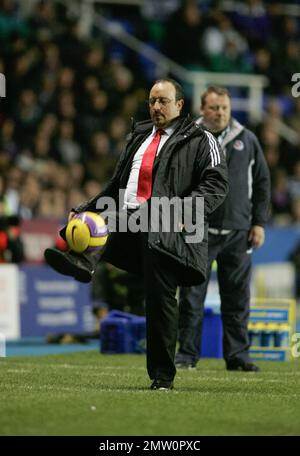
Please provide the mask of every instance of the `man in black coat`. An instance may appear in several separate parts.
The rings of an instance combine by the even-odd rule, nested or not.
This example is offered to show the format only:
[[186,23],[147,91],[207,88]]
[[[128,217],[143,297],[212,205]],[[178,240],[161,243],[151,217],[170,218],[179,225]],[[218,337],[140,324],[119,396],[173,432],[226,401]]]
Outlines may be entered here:
[[228,90],[220,87],[209,87],[202,97],[201,102],[202,117],[198,118],[197,123],[208,129],[217,139],[225,154],[228,167],[229,192],[225,200],[209,218],[208,243],[208,271],[206,281],[193,287],[182,287],[180,294],[179,335],[179,350],[176,356],[176,367],[194,368],[199,358],[204,305],[212,264],[216,259],[220,295],[223,330],[223,354],[228,370],[258,371],[258,367],[249,360],[248,320],[249,314],[251,262],[252,248],[259,248],[264,243],[264,226],[267,220],[270,200],[270,181],[268,168],[258,141],[255,135],[231,117],[231,105]]
[[[115,214],[116,229],[110,227],[110,236],[101,259],[127,271],[135,273],[143,278],[145,289],[147,336],[147,367],[149,376],[153,381],[151,389],[171,389],[176,371],[174,361],[178,322],[178,310],[176,295],[178,285],[191,285],[203,281],[206,275],[207,253],[207,230],[206,219],[224,199],[228,190],[226,162],[217,142],[212,135],[186,117],[180,116],[184,101],[181,86],[173,79],[163,79],[155,82],[149,94],[149,107],[151,120],[134,125],[111,181],[103,192],[70,212],[69,218],[82,211],[102,212],[111,200],[119,204],[119,211],[103,212],[110,226],[114,225],[110,213]],[[64,253],[48,248],[45,252],[45,259],[56,271],[73,276],[84,283],[91,279],[96,258],[89,255],[77,255],[71,251]],[[179,219],[171,210],[169,218],[157,205],[157,201],[169,201],[175,198],[178,212],[187,210],[189,217]],[[141,214],[151,216],[146,230],[131,229],[137,219],[142,220]],[[121,223],[128,216],[126,228]],[[202,233],[196,232],[199,226],[203,227]]]

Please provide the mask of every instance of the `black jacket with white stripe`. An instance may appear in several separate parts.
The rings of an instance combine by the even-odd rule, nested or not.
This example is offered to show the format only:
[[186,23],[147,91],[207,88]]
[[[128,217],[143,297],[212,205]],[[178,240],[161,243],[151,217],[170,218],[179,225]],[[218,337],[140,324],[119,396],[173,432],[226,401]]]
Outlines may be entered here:
[[[148,239],[149,247],[166,255],[173,259],[182,269],[180,285],[191,285],[200,283],[206,277],[207,251],[207,218],[223,202],[228,190],[228,181],[226,161],[223,153],[214,137],[203,129],[188,117],[179,117],[175,122],[175,131],[162,148],[154,163],[152,197],[166,197],[170,199],[176,197],[183,203],[195,207],[197,197],[203,197],[204,203],[204,216],[197,223],[204,223],[204,237],[200,242],[186,243],[187,232],[176,232],[171,219],[169,231],[161,229],[157,232],[149,232]],[[144,121],[134,125],[128,140],[127,146],[121,156],[113,176],[106,189],[94,198],[76,208],[77,212],[88,210],[97,211],[97,200],[104,196],[111,196],[116,202],[119,196],[119,190],[126,188],[131,168],[133,158],[139,147],[151,132],[154,124],[150,121]],[[119,233],[112,233],[107,244],[103,259],[122,269],[140,274],[139,262],[135,256],[134,250],[130,257],[125,257],[120,250]],[[126,242],[124,237],[127,233],[122,233],[122,242]],[[165,225],[162,220],[160,227]]]
[[[270,179],[268,167],[262,150],[257,138],[253,133],[243,126],[236,119],[231,119],[229,131],[221,140],[221,146],[225,155],[228,168],[229,186],[229,191],[225,200],[211,216],[209,219],[209,226],[213,228],[222,229],[249,230],[251,226],[256,225],[264,226],[268,219],[270,203]],[[197,123],[202,124],[204,118],[200,118]]]

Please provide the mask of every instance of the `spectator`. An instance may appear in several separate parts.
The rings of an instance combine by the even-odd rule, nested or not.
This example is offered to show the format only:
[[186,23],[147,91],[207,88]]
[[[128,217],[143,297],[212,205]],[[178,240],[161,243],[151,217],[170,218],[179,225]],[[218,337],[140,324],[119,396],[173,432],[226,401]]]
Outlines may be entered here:
[[55,99],[55,93],[57,89],[57,83],[56,79],[53,75],[46,73],[42,75],[41,84],[41,89],[39,93],[38,99],[39,103],[44,111],[54,110],[53,109],[55,104],[54,105]]
[[54,39],[58,36],[59,32],[59,26],[57,18],[55,2],[47,0],[40,0],[37,4],[33,13],[29,19],[29,23],[30,27],[34,30],[38,41],[46,41]]
[[102,183],[107,182],[111,176],[116,162],[116,160],[110,152],[110,144],[108,135],[104,132],[98,131],[93,134],[91,141],[91,150],[90,159],[86,163],[87,171],[90,177]]
[[24,253],[23,244],[21,240],[19,225],[20,220],[17,214],[17,210],[10,205],[6,185],[4,178],[0,174],[0,263],[5,263],[9,262],[18,263],[24,260]]
[[290,194],[292,199],[300,198],[300,160],[298,159],[294,164],[293,169],[293,173],[290,178],[289,180],[289,184],[288,185]]
[[[287,174],[284,170],[278,168],[273,176],[272,185],[271,201],[273,221],[279,222],[278,214],[281,216],[280,221],[285,220],[287,223],[289,220],[289,216],[291,209],[291,195],[289,189],[289,182]],[[282,216],[286,217],[284,220]]]
[[72,121],[76,121],[77,117],[77,111],[75,105],[74,93],[68,91],[64,91],[59,95],[58,104],[58,116],[62,119],[67,119]]
[[174,61],[184,66],[191,66],[195,65],[199,67],[203,66],[204,56],[201,45],[202,36],[204,31],[203,16],[201,11],[194,0],[184,0],[178,10],[170,16],[166,23],[165,50],[166,54]]
[[14,113],[16,120],[16,127],[18,131],[18,137],[21,144],[26,146],[30,144],[31,139],[35,132],[37,123],[41,117],[41,110],[39,106],[37,101],[37,97],[33,89],[27,88],[21,92],[19,102],[15,109]]
[[18,148],[15,136],[15,123],[13,119],[8,118],[3,122],[2,127],[0,131],[0,146],[5,153],[9,156],[10,160],[12,160],[16,157],[18,150]]
[[292,222],[296,227],[300,227],[300,198],[298,197],[292,200],[291,208]]
[[123,117],[119,116],[115,116],[112,120],[109,127],[109,132],[111,143],[111,153],[116,157],[118,157],[124,147],[128,129],[130,125]]
[[1,23],[0,32],[0,40],[7,41],[14,36],[18,35],[19,36],[24,37],[28,36],[29,30],[27,25],[24,19],[18,15],[18,7],[17,3],[13,0],[1,0],[0,5],[0,25]]
[[294,40],[290,40],[285,43],[285,47],[283,51],[282,59],[284,59],[284,64],[282,70],[282,77],[283,81],[282,90],[286,93],[290,93],[290,84],[291,78],[294,73],[299,73],[300,63],[300,51],[299,42]]
[[289,116],[288,121],[287,119],[289,125],[297,132],[298,132],[299,136],[298,144],[300,144],[300,97],[294,99],[294,109],[293,113]]
[[37,215],[37,212],[39,204],[41,189],[40,183],[37,177],[33,174],[28,174],[24,181],[24,182],[20,191],[19,212],[22,219],[30,219]]
[[109,121],[108,96],[107,92],[101,90],[95,89],[90,93],[88,97],[85,101],[84,111],[85,113],[82,117],[82,128],[81,126],[82,135],[87,142],[93,132],[101,128],[106,129]]
[[207,56],[208,64],[211,71],[228,72],[250,72],[251,68],[250,64],[247,58],[248,45],[246,40],[232,26],[231,20],[224,14],[219,13],[215,15],[215,24],[206,29],[203,36],[203,51]]
[[59,134],[57,142],[57,149],[60,159],[63,163],[68,164],[72,162],[76,162],[80,161],[81,157],[81,149],[74,137],[74,124],[68,120],[61,121],[59,128]]
[[269,81],[269,83],[265,89],[265,93],[273,95],[277,93],[279,84],[282,84],[281,77],[274,73],[274,64],[272,56],[270,49],[264,46],[262,46],[255,50],[254,59],[254,65],[253,69],[256,74],[263,75],[267,77]]
[[34,155],[36,159],[41,160],[47,159],[50,155],[50,140],[40,132],[40,133],[35,136],[34,139]]
[[[87,200],[91,198],[96,194],[100,193],[102,189],[101,185],[100,185],[98,180],[97,180],[90,179],[86,181],[83,188],[84,190],[85,196]],[[80,203],[78,203],[75,205],[69,207],[75,207]]]
[[68,167],[70,175],[71,184],[72,188],[80,188],[82,187],[82,183],[84,179],[85,173],[85,169],[83,164],[81,163],[75,162],[71,162]]
[[64,191],[60,189],[56,189],[52,190],[43,190],[40,195],[38,211],[39,216],[47,218],[58,219],[56,220],[61,220],[65,217],[66,205],[66,195]]

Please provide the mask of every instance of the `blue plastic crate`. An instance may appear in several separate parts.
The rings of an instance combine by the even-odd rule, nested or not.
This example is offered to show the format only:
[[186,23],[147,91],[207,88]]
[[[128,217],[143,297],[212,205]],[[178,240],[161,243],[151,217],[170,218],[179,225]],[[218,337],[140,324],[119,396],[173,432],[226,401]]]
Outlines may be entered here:
[[145,353],[146,351],[146,319],[143,317],[137,317],[136,319],[132,320],[131,327],[132,340],[133,348],[132,346],[133,353]]
[[205,308],[204,313],[201,349],[200,356],[206,358],[223,358],[222,337],[223,337],[222,322],[220,313],[212,308]]
[[146,349],[146,323],[145,318],[124,312],[118,311],[111,311],[107,318],[103,320],[101,324],[100,341],[100,345],[101,353],[106,353],[110,354],[117,353],[145,353]]
[[114,317],[116,318],[108,318],[102,321],[101,326],[100,340],[101,342],[101,353],[126,353],[131,352],[132,346],[132,338],[130,330],[130,322],[129,322],[121,318]]

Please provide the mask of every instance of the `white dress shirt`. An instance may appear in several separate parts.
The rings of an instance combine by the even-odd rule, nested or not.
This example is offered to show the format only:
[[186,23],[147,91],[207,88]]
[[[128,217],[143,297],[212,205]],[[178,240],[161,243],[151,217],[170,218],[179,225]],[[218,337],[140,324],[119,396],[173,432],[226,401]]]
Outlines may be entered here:
[[[153,139],[157,129],[153,127],[151,134],[146,138],[137,151],[133,159],[132,163],[131,170],[127,184],[124,197],[124,208],[134,209],[140,206],[140,203],[137,199],[138,178],[143,156],[147,148]],[[157,151],[156,156],[158,156],[161,149],[172,134],[176,128],[173,127],[169,127],[163,130]]]

